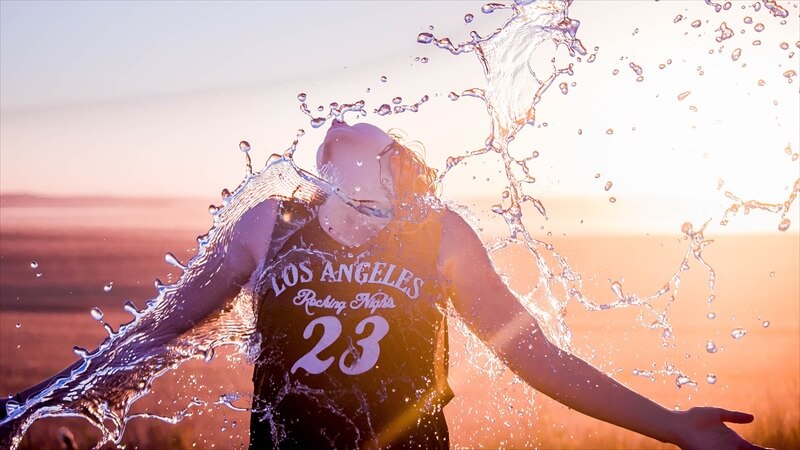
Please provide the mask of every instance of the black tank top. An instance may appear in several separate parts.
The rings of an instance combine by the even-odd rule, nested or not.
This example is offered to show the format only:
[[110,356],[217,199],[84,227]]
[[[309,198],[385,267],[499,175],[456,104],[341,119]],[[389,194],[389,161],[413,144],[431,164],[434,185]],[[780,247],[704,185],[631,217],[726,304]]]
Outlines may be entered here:
[[453,396],[447,384],[447,326],[444,312],[446,298],[436,270],[442,226],[433,210],[419,224],[394,220],[367,242],[357,247],[346,247],[329,236],[314,217],[288,239],[260,280],[260,301],[257,325],[261,338],[261,351],[254,370],[254,411],[251,418],[251,448],[449,448],[449,438],[442,408]]

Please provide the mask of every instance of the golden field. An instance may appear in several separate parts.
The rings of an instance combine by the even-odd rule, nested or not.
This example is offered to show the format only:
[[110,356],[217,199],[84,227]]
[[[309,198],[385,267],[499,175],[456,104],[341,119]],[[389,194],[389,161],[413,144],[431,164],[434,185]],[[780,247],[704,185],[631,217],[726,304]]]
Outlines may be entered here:
[[[736,429],[758,444],[780,448],[800,448],[800,235],[796,230],[784,233],[706,236],[716,241],[703,254],[716,271],[715,320],[707,319],[707,273],[692,260],[682,279],[681,290],[669,313],[675,336],[665,346],[659,332],[641,326],[635,309],[590,312],[573,303],[568,309],[567,321],[573,333],[573,351],[621,382],[668,407],[714,405],[756,413],[756,422]],[[152,206],[120,203],[62,206],[45,205],[38,211],[4,202],[0,222],[0,395],[14,392],[49,376],[73,361],[72,345],[94,347],[104,336],[103,328],[89,316],[89,308],[98,305],[115,328],[130,317],[121,310],[122,300],[132,298],[139,307],[153,294],[152,279],[176,279],[175,269],[163,263],[164,252],[171,251],[184,261],[194,254],[194,239],[211,221],[197,204]],[[451,384],[457,396],[446,409],[454,448],[670,448],[656,442],[577,414],[539,394],[534,397],[508,374],[486,375],[466,361],[463,336],[451,333]],[[584,290],[602,302],[613,298],[608,281],[624,278],[624,290],[647,294],[660,288],[680,264],[687,244],[678,231],[674,234],[580,234],[547,238],[584,277]],[[123,441],[131,448],[246,448],[249,414],[212,404],[191,410],[193,414],[175,426],[148,419],[132,421]],[[222,354],[208,364],[196,360],[156,381],[153,393],[134,408],[171,416],[196,397],[213,403],[222,393],[249,392],[251,367],[235,358],[232,362]],[[53,419],[34,424],[23,443],[23,448],[58,448],[59,427],[68,426],[81,448],[90,448],[99,435],[79,419]],[[499,253],[496,262],[517,289],[529,288],[531,264],[523,253]],[[634,369],[661,369],[669,361],[697,382],[697,386],[676,387],[674,376],[656,376],[655,381],[631,374]],[[738,341],[729,335],[734,327],[746,328],[748,334]],[[704,350],[710,338],[720,350],[712,355]],[[717,375],[716,385],[705,382],[708,373]],[[113,280],[113,290],[104,293],[103,286]],[[246,407],[246,398],[236,403]]]

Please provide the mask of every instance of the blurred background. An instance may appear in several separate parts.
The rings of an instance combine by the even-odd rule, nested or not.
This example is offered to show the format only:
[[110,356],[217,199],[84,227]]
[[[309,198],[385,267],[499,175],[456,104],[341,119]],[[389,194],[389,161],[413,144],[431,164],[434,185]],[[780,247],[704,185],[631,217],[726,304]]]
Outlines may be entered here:
[[[219,204],[222,188],[235,188],[246,172],[239,141],[248,140],[256,169],[273,153],[283,153],[303,128],[295,160],[310,171],[324,129],[313,129],[296,96],[304,92],[314,117],[319,106],[365,100],[368,116],[349,118],[400,130],[424,145],[427,162],[441,171],[446,159],[482,147],[491,127],[485,107],[477,98],[450,99],[447,94],[485,85],[483,70],[474,54],[455,55],[416,42],[417,33],[428,31],[461,43],[475,29],[483,36],[505,23],[509,10],[481,13],[482,2],[4,2],[0,2],[0,395],[10,394],[58,371],[73,360],[72,345],[94,347],[105,335],[88,310],[99,306],[114,327],[129,319],[120,307],[126,298],[141,306],[154,294],[153,279],[174,280],[180,275],[162,261],[167,250],[185,261],[196,252],[196,238],[211,226],[208,204]],[[800,173],[799,2],[777,2],[789,15],[777,18],[762,1],[707,4],[703,1],[574,1],[568,15],[580,21],[578,36],[595,59],[562,57],[575,65],[574,74],[547,91],[537,109],[537,124],[522,131],[511,147],[513,155],[540,154],[530,165],[537,181],[525,189],[544,203],[549,218],[525,209],[525,226],[555,247],[583,277],[585,292],[601,303],[613,300],[610,283],[621,280],[626,291],[646,296],[660,289],[680,267],[689,243],[681,229],[687,221],[697,229],[708,220],[705,237],[714,241],[702,254],[716,273],[716,301],[708,307],[708,271],[692,258],[669,314],[675,336],[665,343],[660,333],[642,326],[638,309],[621,309],[592,313],[573,303],[567,310],[575,352],[630,387],[671,408],[708,404],[754,412],[758,421],[739,430],[758,443],[789,449],[800,445],[800,213],[796,202],[788,209],[789,228],[779,231],[782,215],[742,208],[722,227],[723,212],[738,198],[779,205],[788,201]],[[453,332],[451,381],[457,398],[446,408],[454,447],[658,448],[659,444],[577,414],[523,387],[508,374],[489,371],[467,354],[466,338]],[[174,426],[146,420],[132,422],[125,441],[135,448],[246,448],[249,415],[211,405]],[[249,391],[251,367],[235,358],[193,363],[165,375],[136,407],[168,415],[182,409],[193,396]],[[507,232],[502,219],[491,211],[508,182],[497,154],[488,154],[460,164],[446,176],[441,191],[444,198],[469,207],[470,219],[487,245]],[[59,429],[66,424],[83,449],[99,436],[78,419],[42,421],[32,428],[23,444],[29,448],[58,448]],[[529,254],[512,250],[495,254],[495,263],[515,288],[530,289],[536,280]],[[418,112],[380,116],[373,111],[397,97],[411,105],[428,95]],[[633,370],[661,370],[672,364],[697,383],[677,387],[674,375],[637,376]],[[730,333],[737,328],[748,332],[737,340]],[[734,35],[719,41],[728,28]]]

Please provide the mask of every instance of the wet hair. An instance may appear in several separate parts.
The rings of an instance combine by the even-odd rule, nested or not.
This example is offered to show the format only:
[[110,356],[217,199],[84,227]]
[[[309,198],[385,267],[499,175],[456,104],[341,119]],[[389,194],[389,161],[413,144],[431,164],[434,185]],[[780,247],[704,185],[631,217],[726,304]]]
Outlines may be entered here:
[[[414,141],[406,145],[404,135],[398,130],[392,129],[386,133],[392,138],[392,143],[378,155],[381,160],[389,159],[387,165],[381,164],[382,170],[387,167],[391,177],[391,183],[393,202],[400,211],[414,209],[414,205],[423,201],[428,197],[436,195],[436,170],[430,167],[425,163],[422,155],[410,147],[414,146],[424,152],[424,148],[421,143]],[[385,177],[382,172],[381,177]]]

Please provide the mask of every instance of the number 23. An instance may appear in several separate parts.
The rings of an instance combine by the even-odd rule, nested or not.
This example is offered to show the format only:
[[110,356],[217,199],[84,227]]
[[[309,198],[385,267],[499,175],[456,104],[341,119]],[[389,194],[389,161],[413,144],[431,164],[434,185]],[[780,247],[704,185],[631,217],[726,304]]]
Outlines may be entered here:
[[[368,323],[373,325],[372,334],[355,342],[363,349],[359,358],[353,347],[347,350],[339,357],[339,367],[342,372],[348,375],[358,375],[370,370],[377,362],[380,352],[379,341],[388,333],[389,324],[383,317],[376,315],[365,318],[356,325],[355,332],[359,335],[363,334]],[[335,342],[342,332],[342,324],[335,316],[324,316],[311,321],[305,329],[303,335],[304,339],[310,339],[317,325],[322,325],[324,334],[313,348],[295,362],[291,369],[291,373],[295,373],[298,368],[302,368],[312,374],[322,373],[332,365],[335,359],[333,355],[323,360],[317,356]],[[347,365],[346,360],[351,354],[354,359],[352,365]]]

